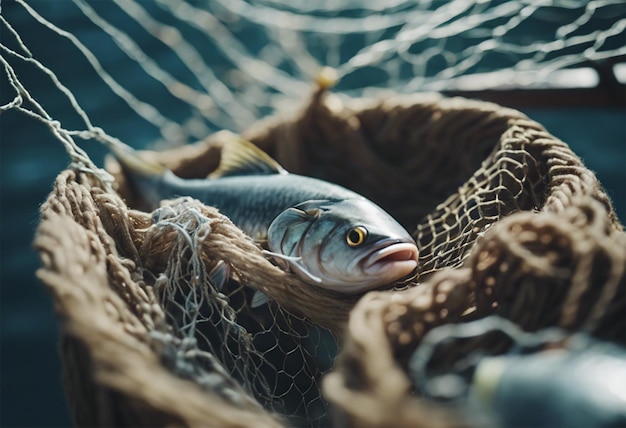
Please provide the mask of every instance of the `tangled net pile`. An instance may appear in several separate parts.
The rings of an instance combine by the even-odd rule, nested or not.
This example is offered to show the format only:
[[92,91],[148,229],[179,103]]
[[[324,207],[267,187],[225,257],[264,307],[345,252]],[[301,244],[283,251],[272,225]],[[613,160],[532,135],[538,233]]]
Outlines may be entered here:
[[[359,81],[359,91],[350,92],[358,74],[377,69],[402,92],[437,86],[481,69],[481,61],[493,54],[512,58],[503,75],[530,69],[550,72],[581,60],[571,51],[584,50],[588,61],[624,55],[624,47],[610,47],[626,24],[626,18],[615,19],[608,30],[584,34],[586,22],[609,14],[619,2],[556,2],[572,14],[570,23],[557,26],[554,43],[540,51],[513,41],[525,22],[549,16],[549,8],[523,2],[429,3],[427,10],[398,0],[372,24],[376,9],[350,9],[341,17],[330,3],[327,10],[309,10],[303,1],[283,10],[274,2],[215,1],[203,9],[184,2],[157,0],[154,5],[212,38],[237,36],[255,26],[267,28],[266,36],[277,44],[251,53],[234,38],[221,53],[236,67],[230,76],[237,85],[213,74],[202,60],[191,60],[197,51],[173,28],[158,21],[139,3],[115,1],[126,13],[177,53],[196,75],[202,90],[181,83],[141,55],[140,47],[96,13],[95,4],[74,1],[86,16],[118,41],[122,50],[143,63],[144,71],[160,81],[193,112],[178,124],[133,96],[100,67],[97,74],[142,117],[159,129],[163,139],[178,142],[211,133],[199,143],[157,153],[145,153],[185,178],[207,176],[219,163],[221,148],[231,136],[226,132],[208,132],[221,127],[235,130],[276,158],[288,171],[319,177],[351,188],[380,204],[412,232],[420,251],[419,269],[412,277],[363,296],[347,296],[308,285],[267,261],[258,245],[214,209],[189,198],[166,201],[153,213],[144,212],[113,161],[106,172],[96,167],[73,139],[113,139],[92,123],[70,91],[20,43],[21,54],[2,43],[2,63],[16,95],[1,111],[19,110],[47,124],[72,156],[72,167],[60,174],[43,208],[35,242],[44,263],[37,276],[50,288],[63,328],[62,343],[66,385],[75,421],[80,425],[201,425],[254,426],[309,425],[448,426],[458,424],[460,415],[421,397],[409,374],[409,362],[425,334],[443,324],[468,322],[496,314],[531,332],[555,325],[569,332],[580,331],[626,345],[626,236],[600,183],[569,148],[520,112],[485,102],[427,94],[403,94],[358,98],[377,81]],[[81,132],[64,129],[29,93],[10,64],[9,57],[46,70],[58,89],[67,96],[86,126]],[[337,66],[343,97],[330,94],[324,77],[307,101],[301,99],[320,63]],[[506,349],[505,345],[476,340],[450,351],[437,364],[451,367],[458,355],[474,348]],[[283,97],[300,97],[298,113],[253,122],[281,104]],[[94,65],[98,61],[79,40],[53,26],[28,5],[17,2],[34,17],[72,40]],[[363,38],[366,46],[348,53],[338,43],[344,38]],[[249,305],[255,289],[270,297],[270,304],[254,310]],[[225,284],[218,288],[216,277],[225,263],[231,268]],[[459,44],[454,57],[446,50],[448,44]],[[330,45],[325,58],[319,52]]]

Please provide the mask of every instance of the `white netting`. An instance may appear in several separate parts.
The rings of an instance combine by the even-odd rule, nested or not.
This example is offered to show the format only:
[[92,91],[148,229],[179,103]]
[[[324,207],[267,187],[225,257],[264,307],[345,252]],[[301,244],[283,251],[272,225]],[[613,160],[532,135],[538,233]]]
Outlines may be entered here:
[[[234,379],[257,400],[271,410],[290,416],[293,423],[323,425],[327,424],[324,405],[319,395],[320,375],[330,369],[336,350],[335,338],[324,330],[273,305],[251,310],[249,304],[251,290],[233,281],[217,282],[207,270],[201,256],[205,242],[211,233],[219,233],[219,223],[202,214],[197,201],[182,198],[157,210],[152,215],[153,227],[148,230],[141,251],[149,253],[159,246],[159,240],[168,239],[167,235],[172,233],[176,235],[165,271],[158,273],[158,277],[151,282],[172,324],[177,327],[176,336],[182,337],[193,348],[209,352],[197,352],[196,366],[202,368],[195,373],[179,373],[197,381],[201,374],[212,373],[223,384],[228,385]],[[241,403],[247,399],[235,388],[231,396]],[[171,365],[175,368],[180,365],[182,354],[172,358]],[[220,382],[210,388],[219,391]]]
[[[48,3],[3,2],[3,17],[17,22],[3,22],[2,57],[11,64],[41,65],[36,60],[48,53],[29,50],[19,44],[18,34],[36,46],[54,46],[53,52],[65,60],[50,60],[57,75],[72,75],[63,81],[83,105],[92,92],[75,82],[79,77],[58,66],[74,62],[81,80],[109,88],[114,94],[95,92],[111,98],[117,96],[131,107],[132,112],[158,129],[163,138],[170,143],[194,141],[219,128],[240,131],[287,102],[303,100],[323,67],[333,67],[339,80],[338,91],[358,96],[377,87],[402,92],[450,90],[470,86],[539,86],[562,84],[552,78],[558,70],[592,65],[626,55],[623,37],[626,19],[621,0],[589,1],[385,1],[366,6],[358,2],[316,2],[314,6],[299,2],[255,1],[180,1],[172,0],[91,2],[78,0]],[[3,109],[26,106],[5,93]],[[570,85],[590,84],[570,78]],[[48,29],[27,30],[44,24]],[[13,35],[9,23],[18,31]]]
[[[562,0],[544,1],[414,1],[390,0],[383,2],[330,1],[158,0],[149,2],[124,0],[101,1],[0,2],[2,85],[0,112],[18,111],[46,124],[64,145],[74,164],[110,184],[110,176],[95,166],[73,139],[104,140],[116,137],[128,143],[159,139],[168,146],[192,142],[223,128],[240,133],[265,116],[301,105],[311,92],[315,79],[338,80],[336,92],[359,97],[384,88],[403,93],[460,89],[477,85],[532,87],[554,85],[557,72],[572,67],[588,67],[625,56],[624,35],[626,20],[623,0],[587,1]],[[334,335],[273,305],[252,313],[248,306],[250,290],[232,280],[221,289],[206,282],[209,278],[197,250],[212,228],[210,220],[187,202],[157,213],[150,238],[166,232],[180,234],[168,268],[150,279],[174,329],[153,334],[155,341],[182,351],[167,362],[175,373],[217,391],[234,380],[266,407],[289,416],[294,424],[326,425],[325,406],[319,392],[319,379],[331,366],[337,350]],[[512,210],[533,210],[543,198],[534,194],[542,177],[522,176],[536,161],[524,144],[504,148],[500,158],[464,186],[486,188],[482,194],[475,193],[476,206],[462,199],[448,201],[447,212],[433,212],[415,236],[423,245],[435,248],[422,265],[422,273],[429,273],[441,266],[458,266],[467,256],[477,236]],[[116,120],[131,124],[117,133],[110,130]],[[514,201],[507,212],[498,205],[505,197]],[[495,201],[493,206],[475,207],[487,197]],[[218,373],[219,382],[212,382],[205,372]],[[525,182],[523,189],[502,182]],[[191,366],[184,364],[190,354],[196,358]]]

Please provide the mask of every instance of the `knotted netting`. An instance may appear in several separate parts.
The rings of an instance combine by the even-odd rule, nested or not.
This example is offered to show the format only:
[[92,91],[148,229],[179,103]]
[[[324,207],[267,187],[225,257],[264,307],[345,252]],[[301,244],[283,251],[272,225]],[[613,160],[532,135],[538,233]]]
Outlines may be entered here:
[[[567,67],[616,58],[626,53],[619,39],[626,22],[618,2],[389,2],[383,7],[331,3],[313,8],[303,2],[183,2],[160,0],[153,3],[114,1],[107,5],[76,0],[73,4],[135,63],[145,79],[155,79],[171,98],[155,109],[149,96],[100,64],[96,47],[57,26],[25,2],[3,3],[2,63],[14,96],[1,111],[20,111],[49,126],[71,155],[72,167],[60,173],[44,206],[35,242],[44,264],[37,275],[50,288],[61,323],[65,382],[75,422],[80,425],[174,425],[276,426],[376,425],[449,426],[461,417],[419,397],[408,373],[409,359],[426,333],[441,324],[465,322],[497,314],[532,332],[552,325],[624,344],[626,237],[607,196],[595,176],[568,147],[522,113],[491,103],[412,92],[462,86],[470,75],[489,69],[491,79],[530,85],[547,80]],[[69,82],[62,81],[33,55],[6,17],[6,7],[18,9],[74,45],[107,85],[170,144],[200,140],[194,144],[147,154],[183,178],[204,177],[217,167],[221,149],[235,131],[259,146],[291,172],[318,177],[350,187],[381,205],[413,233],[420,251],[419,269],[409,278],[366,295],[348,296],[308,285],[267,261],[259,245],[213,208],[188,198],[166,201],[154,212],[141,211],[141,195],[133,194],[117,164],[110,162],[107,173],[95,166],[74,139],[100,141],[114,138],[91,122]],[[14,67],[37,67],[70,102],[84,129],[69,130],[31,95]],[[194,76],[187,81],[146,54],[139,42],[144,37],[155,38]],[[506,346],[476,341],[453,350],[439,364],[444,367],[469,348]],[[250,303],[255,289],[268,295],[270,304],[252,309]],[[333,66],[337,76],[319,75],[322,65]],[[224,285],[215,278],[225,264],[229,267]],[[526,28],[539,22],[544,33],[530,35]],[[392,88],[394,92],[372,94],[377,86]],[[199,46],[208,42],[211,51],[203,57]],[[120,11],[132,25],[122,28]],[[329,80],[340,80],[331,94]]]

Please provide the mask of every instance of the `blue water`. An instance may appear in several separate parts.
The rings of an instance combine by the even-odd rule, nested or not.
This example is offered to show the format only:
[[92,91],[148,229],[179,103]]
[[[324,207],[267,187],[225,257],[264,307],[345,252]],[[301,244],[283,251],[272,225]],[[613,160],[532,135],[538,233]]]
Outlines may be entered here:
[[[32,248],[32,241],[38,218],[38,209],[51,189],[55,176],[67,166],[68,160],[62,147],[43,126],[11,110],[0,116],[0,299],[1,365],[0,388],[0,426],[68,426],[70,421],[60,381],[61,368],[57,350],[58,324],[53,312],[52,301],[43,286],[35,279],[34,274],[39,265],[38,256]],[[549,131],[569,144],[573,149],[597,175],[613,200],[617,213],[623,223],[626,219],[626,118],[623,109],[534,109],[525,111],[529,116],[546,126]],[[124,106],[112,103],[100,84],[95,84],[75,71],[71,77],[89,95],[82,98],[107,125],[105,129],[113,135],[125,135],[128,142],[136,146],[144,145],[157,136],[145,124],[130,120]],[[43,87],[36,95],[49,107],[61,102]],[[9,92],[4,74],[0,74],[0,101],[6,103]],[[97,162],[101,162],[105,150],[90,145],[89,152]],[[26,71],[23,77],[38,89],[40,76]],[[11,3],[2,2],[3,12],[6,16],[14,12]],[[61,64],[67,68],[71,59],[49,56],[49,61],[66,61]],[[50,46],[40,44],[38,52],[51,51]],[[69,23],[72,14],[62,17]],[[64,11],[57,8],[56,13],[60,16]]]

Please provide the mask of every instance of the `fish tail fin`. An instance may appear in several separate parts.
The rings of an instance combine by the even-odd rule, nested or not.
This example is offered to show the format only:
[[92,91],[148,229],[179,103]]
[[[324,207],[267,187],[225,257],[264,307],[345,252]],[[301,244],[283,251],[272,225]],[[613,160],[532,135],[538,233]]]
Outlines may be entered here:
[[106,140],[105,144],[110,151],[123,168],[135,175],[146,177],[152,177],[164,175],[166,169],[165,167],[157,163],[146,159],[140,156],[136,150],[118,140]]

